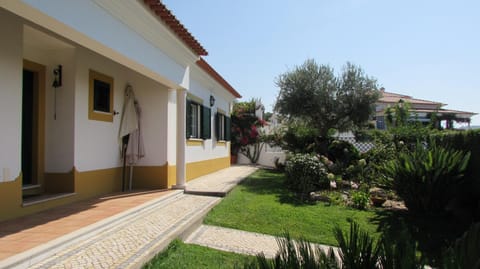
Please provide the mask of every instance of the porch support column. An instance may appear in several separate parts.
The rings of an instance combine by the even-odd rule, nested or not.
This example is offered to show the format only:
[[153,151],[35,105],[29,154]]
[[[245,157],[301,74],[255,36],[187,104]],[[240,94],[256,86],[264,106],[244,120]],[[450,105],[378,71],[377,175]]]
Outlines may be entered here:
[[186,161],[185,157],[186,143],[186,107],[185,108],[186,100],[186,89],[177,89],[177,134],[176,157],[176,183],[172,188],[179,189],[184,189],[186,181]]

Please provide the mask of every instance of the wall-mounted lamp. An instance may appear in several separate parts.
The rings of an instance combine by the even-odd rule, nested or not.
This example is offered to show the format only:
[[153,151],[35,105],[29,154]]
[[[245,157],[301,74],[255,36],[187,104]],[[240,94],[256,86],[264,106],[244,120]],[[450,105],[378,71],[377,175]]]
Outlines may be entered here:
[[53,71],[54,77],[52,86],[55,88],[61,87],[62,85],[62,66],[60,65],[58,65],[58,67],[53,69]]
[[210,106],[213,107],[215,103],[215,99],[213,95],[210,95],[210,101],[209,99],[210,103]]

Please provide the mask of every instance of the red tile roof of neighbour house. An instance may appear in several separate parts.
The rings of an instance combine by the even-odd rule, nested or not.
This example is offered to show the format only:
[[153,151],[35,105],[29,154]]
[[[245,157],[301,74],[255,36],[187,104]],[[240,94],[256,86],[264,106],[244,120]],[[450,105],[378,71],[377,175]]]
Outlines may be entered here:
[[379,102],[390,103],[397,103],[401,100],[407,101],[408,102],[412,104],[425,104],[441,106],[447,105],[439,102],[430,101],[421,99],[417,99],[407,95],[404,95],[395,93],[387,92],[383,90],[381,92],[381,97],[379,98]]
[[230,84],[207,63],[203,58],[199,58],[201,59],[197,61],[197,65],[203,70],[207,73],[215,80],[220,84],[229,92],[234,96],[237,98],[241,98],[242,97]]
[[165,5],[158,0],[144,0],[144,2],[174,33],[195,53],[200,56],[205,56],[209,54],[203,47],[188,30],[172,13]]
[[[459,117],[463,116],[465,118],[469,118],[478,114],[471,112],[446,109],[440,108],[446,105],[442,103],[427,100],[419,99],[414,98],[410,96],[395,93],[387,92],[382,88],[380,92],[381,92],[381,96],[378,102],[382,103],[386,103],[390,104],[397,103],[401,100],[408,102],[414,105],[435,105],[437,108],[431,108],[425,107],[421,108],[420,106],[409,108],[413,111],[417,113],[437,113],[441,115],[444,114],[453,114]],[[387,109],[383,109],[376,112],[385,112]]]

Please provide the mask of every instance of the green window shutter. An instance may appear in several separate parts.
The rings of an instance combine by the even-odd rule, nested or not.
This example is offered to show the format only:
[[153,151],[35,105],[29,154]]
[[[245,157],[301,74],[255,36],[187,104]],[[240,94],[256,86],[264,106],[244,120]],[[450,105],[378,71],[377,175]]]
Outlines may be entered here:
[[203,106],[202,107],[202,113],[201,117],[202,117],[201,123],[202,121],[201,132],[201,138],[205,140],[206,139],[211,139],[211,110],[209,107]]
[[191,137],[192,133],[192,114],[191,101],[187,99],[186,102],[186,137],[187,139]]
[[225,140],[227,141],[231,141],[231,119],[232,118],[224,116],[225,120]]
[[219,113],[215,113],[215,135],[217,140],[219,140],[220,134],[220,117]]

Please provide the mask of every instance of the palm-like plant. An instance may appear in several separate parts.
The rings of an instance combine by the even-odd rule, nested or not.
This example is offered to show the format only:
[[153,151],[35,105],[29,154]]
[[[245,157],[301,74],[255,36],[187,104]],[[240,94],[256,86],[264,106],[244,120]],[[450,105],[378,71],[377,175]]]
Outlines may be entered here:
[[432,141],[427,145],[418,142],[413,150],[399,153],[397,159],[388,162],[385,166],[385,172],[391,177],[387,182],[405,202],[406,205],[411,212],[426,214],[440,214],[444,212],[445,208],[454,196],[457,185],[462,183],[463,174],[468,164],[470,153],[465,153],[461,151],[441,147]]

